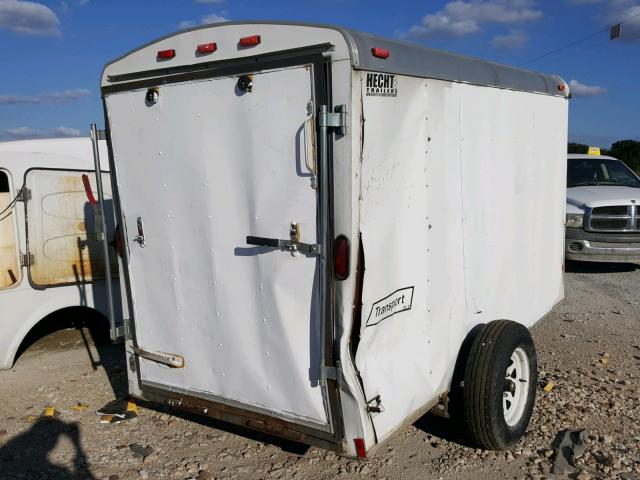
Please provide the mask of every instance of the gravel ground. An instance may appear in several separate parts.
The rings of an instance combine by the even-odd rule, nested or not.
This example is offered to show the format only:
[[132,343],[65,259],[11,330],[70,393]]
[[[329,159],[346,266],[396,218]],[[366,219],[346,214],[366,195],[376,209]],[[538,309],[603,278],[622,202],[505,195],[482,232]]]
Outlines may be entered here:
[[[540,382],[533,419],[525,438],[509,452],[485,452],[468,447],[453,421],[430,414],[389,441],[369,460],[361,462],[344,459],[322,449],[294,444],[205,419],[154,409],[150,406],[140,407],[137,418],[113,424],[101,424],[95,410],[126,392],[126,377],[121,352],[112,346],[88,341],[92,333],[85,329],[67,330],[48,335],[27,349],[11,371],[0,372],[0,479],[198,479],[369,478],[382,479],[447,478],[463,479],[490,478],[612,478],[640,479],[640,269],[630,266],[568,264],[566,300],[533,330],[539,358]],[[54,418],[38,419],[48,405],[57,408]],[[575,432],[564,439],[563,448],[557,449],[565,431]],[[542,388],[551,381],[554,385],[549,393]]]

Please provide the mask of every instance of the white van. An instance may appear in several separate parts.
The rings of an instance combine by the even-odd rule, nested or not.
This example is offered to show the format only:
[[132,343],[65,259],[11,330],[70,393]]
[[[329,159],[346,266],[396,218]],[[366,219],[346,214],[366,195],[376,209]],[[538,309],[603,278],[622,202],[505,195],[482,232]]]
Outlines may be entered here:
[[630,263],[640,263],[640,178],[621,161],[613,157],[600,155],[599,148],[592,154],[568,154],[567,186],[566,258],[570,260],[601,262]]
[[[83,173],[94,190],[95,176],[91,140],[86,138],[0,142],[0,313],[0,369],[11,368],[18,350],[26,336],[39,322],[53,314],[72,307],[84,307],[89,315],[93,310],[107,316],[107,301],[104,278],[104,259],[100,242],[96,237],[95,208],[88,199],[83,178]],[[103,173],[110,231],[113,232],[113,209],[110,198],[110,182],[108,173]],[[106,152],[106,143],[101,141],[100,149]]]
[[123,268],[129,386],[132,395],[303,442],[320,445],[354,457],[365,457],[368,451],[460,389],[470,434],[481,447],[499,449],[512,445],[525,432],[533,407],[536,384],[536,355],[528,330],[562,299],[568,88],[562,79],[329,26],[273,23],[223,23],[191,29],[153,41],[107,65],[101,77],[118,222],[124,226],[125,252]]

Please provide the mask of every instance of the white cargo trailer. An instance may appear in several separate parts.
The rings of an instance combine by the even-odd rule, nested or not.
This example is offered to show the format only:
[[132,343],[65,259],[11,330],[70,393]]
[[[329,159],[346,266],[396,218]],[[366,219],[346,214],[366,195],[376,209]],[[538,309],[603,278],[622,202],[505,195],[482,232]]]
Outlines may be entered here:
[[190,29],[153,41],[106,65],[101,82],[117,212],[125,231],[124,283],[129,386],[135,396],[358,457],[458,391],[472,438],[484,448],[505,448],[515,442],[527,428],[535,396],[536,356],[528,330],[563,298],[563,269],[568,87],[562,79],[329,26],[268,22],[233,22]]

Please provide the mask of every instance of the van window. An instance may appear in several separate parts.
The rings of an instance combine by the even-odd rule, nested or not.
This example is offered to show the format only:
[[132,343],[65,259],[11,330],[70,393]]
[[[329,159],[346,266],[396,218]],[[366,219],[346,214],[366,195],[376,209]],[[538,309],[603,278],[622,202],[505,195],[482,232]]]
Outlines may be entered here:
[[[82,180],[82,174],[87,172],[95,193],[95,177],[93,172],[35,169],[29,171],[26,176],[26,185],[30,192],[30,197],[27,203],[27,244],[30,257],[29,275],[32,284],[43,287],[89,282],[104,277],[104,259],[101,240],[97,236],[95,207],[88,201]],[[108,231],[113,233],[113,212],[109,186],[110,182],[108,174],[103,174],[103,184],[105,188],[105,203]],[[112,272],[117,275],[117,256],[112,255]]]
[[13,206],[10,205],[14,199],[11,188],[9,176],[6,172],[0,170],[0,289],[10,287],[19,283],[21,276],[21,270],[19,266],[19,257],[16,240],[16,220]]

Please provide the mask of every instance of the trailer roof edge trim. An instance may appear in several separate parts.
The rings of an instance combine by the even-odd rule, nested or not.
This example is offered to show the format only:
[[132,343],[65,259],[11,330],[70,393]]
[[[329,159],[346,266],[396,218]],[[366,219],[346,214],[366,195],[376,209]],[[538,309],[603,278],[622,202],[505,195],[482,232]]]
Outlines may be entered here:
[[[104,79],[107,68],[134,53],[167,39],[193,31],[238,25],[279,25],[329,29],[339,32],[344,38],[350,54],[352,67],[355,69],[464,83],[565,97],[569,95],[566,82],[559,76],[545,74],[435,49],[420,45],[386,38],[333,25],[299,22],[273,21],[232,21],[193,27],[175,32],[156,39],[128,52],[106,64],[100,77]],[[385,59],[368,54],[374,46],[391,51],[390,57]]]

